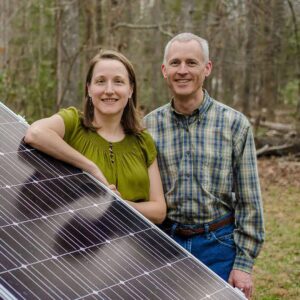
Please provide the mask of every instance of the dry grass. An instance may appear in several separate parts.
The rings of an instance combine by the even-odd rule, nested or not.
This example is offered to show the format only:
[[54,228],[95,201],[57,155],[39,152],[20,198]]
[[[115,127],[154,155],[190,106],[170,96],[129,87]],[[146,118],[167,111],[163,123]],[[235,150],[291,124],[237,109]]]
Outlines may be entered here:
[[262,251],[256,263],[254,271],[255,292],[253,300],[273,300],[282,299],[293,300],[300,299],[300,166],[299,162],[288,161],[281,159],[271,159],[269,160],[259,160],[259,166],[264,204],[266,227],[266,241]]

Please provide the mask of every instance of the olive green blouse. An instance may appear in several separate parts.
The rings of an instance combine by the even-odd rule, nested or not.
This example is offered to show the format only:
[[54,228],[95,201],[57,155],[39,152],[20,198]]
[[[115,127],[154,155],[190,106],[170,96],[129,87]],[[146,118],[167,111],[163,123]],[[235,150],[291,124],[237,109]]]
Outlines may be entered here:
[[148,173],[148,167],[152,164],[155,159],[157,154],[154,142],[148,131],[144,131],[136,135],[126,135],[124,139],[118,142],[109,142],[95,132],[85,128],[82,124],[82,117],[80,112],[75,107],[59,110],[59,115],[63,118],[65,126],[65,131],[64,140],[75,149],[97,164],[110,184],[115,184],[123,199],[134,201],[143,200],[149,200],[149,187],[150,185]]

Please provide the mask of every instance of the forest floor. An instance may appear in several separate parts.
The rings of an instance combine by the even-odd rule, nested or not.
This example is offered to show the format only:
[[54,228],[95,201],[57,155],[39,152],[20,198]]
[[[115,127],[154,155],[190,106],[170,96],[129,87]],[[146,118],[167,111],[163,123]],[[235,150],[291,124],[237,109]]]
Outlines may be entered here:
[[255,290],[253,300],[275,300],[280,299],[291,300],[300,299],[300,231],[300,162],[288,157],[281,158],[261,159],[258,162],[264,206],[266,234],[266,241],[254,267],[254,278]]

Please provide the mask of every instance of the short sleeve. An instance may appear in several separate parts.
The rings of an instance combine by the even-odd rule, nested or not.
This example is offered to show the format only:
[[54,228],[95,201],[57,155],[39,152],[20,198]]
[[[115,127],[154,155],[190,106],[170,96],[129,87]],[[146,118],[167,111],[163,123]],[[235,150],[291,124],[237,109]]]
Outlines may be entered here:
[[58,113],[63,119],[65,126],[65,131],[64,140],[67,142],[69,142],[72,138],[73,133],[75,132],[79,125],[80,119],[80,115],[78,110],[74,107],[70,107],[66,109],[61,109]]
[[153,162],[155,159],[157,155],[157,151],[156,148],[155,143],[152,137],[149,133],[149,132],[145,130],[138,135],[139,141],[142,151],[145,157],[147,167],[151,167],[150,166]]

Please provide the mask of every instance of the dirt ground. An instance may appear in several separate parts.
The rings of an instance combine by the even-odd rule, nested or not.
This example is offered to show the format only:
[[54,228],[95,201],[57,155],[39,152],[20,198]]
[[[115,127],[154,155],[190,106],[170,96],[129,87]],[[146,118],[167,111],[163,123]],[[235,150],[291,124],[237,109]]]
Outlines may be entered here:
[[272,157],[274,158],[262,159],[258,160],[259,173],[260,177],[262,190],[267,189],[269,185],[278,185],[284,187],[292,186],[296,188],[300,188],[300,161],[295,161],[293,157],[286,157],[276,158]]

